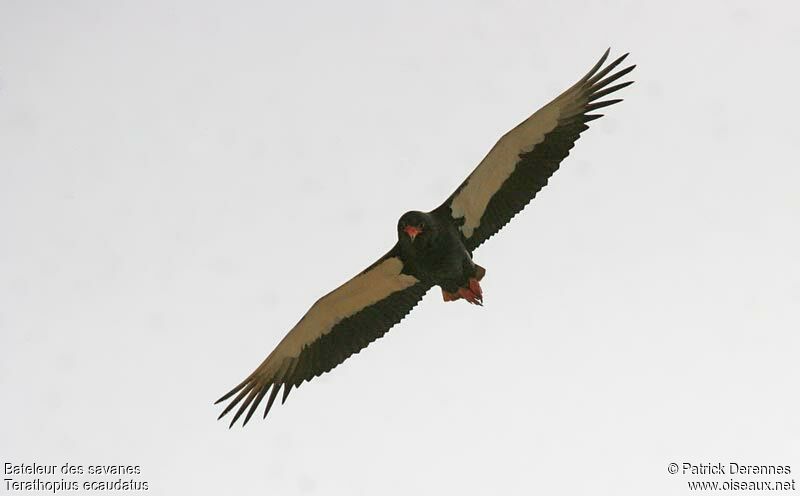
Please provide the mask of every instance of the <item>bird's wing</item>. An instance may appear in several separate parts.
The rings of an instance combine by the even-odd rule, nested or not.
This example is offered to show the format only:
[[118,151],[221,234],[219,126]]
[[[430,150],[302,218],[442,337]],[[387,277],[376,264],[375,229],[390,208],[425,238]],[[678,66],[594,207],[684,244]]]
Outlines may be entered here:
[[460,230],[466,247],[471,251],[497,232],[528,204],[558,168],[560,163],[567,155],[582,131],[588,129],[587,123],[602,116],[590,112],[619,102],[619,99],[599,100],[633,82],[609,85],[632,71],[635,65],[611,73],[626,58],[627,53],[603,68],[609,53],[608,49],[594,67],[574,85],[503,136],[465,181],[459,187],[435,212],[450,217]]
[[271,390],[264,412],[265,418],[282,386],[284,402],[292,388],[323,373],[327,372],[383,335],[393,326],[403,319],[422,298],[431,285],[403,272],[404,266],[395,248],[364,271],[317,301],[261,364],[242,382],[215,403],[220,403],[236,395],[221,413],[220,419],[240,404],[230,424],[234,424],[243,413],[247,412],[243,425],[247,423],[266,394]]

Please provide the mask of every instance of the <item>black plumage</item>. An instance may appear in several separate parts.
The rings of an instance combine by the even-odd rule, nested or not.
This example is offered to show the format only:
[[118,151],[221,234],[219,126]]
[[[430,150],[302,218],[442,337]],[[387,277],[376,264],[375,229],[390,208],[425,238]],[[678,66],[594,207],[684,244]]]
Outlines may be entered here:
[[245,425],[266,396],[265,417],[283,388],[282,403],[293,388],[333,368],[383,335],[409,313],[433,285],[441,286],[445,302],[464,298],[471,303],[482,304],[482,291],[479,283],[486,271],[472,260],[473,251],[497,232],[525,207],[546,184],[591,121],[602,116],[593,111],[618,103],[621,99],[599,100],[633,83],[611,84],[632,71],[635,65],[611,73],[626,58],[627,54],[603,67],[610,51],[606,51],[598,63],[578,82],[502,137],[472,173],[441,206],[428,213],[413,211],[402,215],[397,225],[398,241],[390,251],[361,273],[324,297],[320,298],[255,371],[216,403],[231,400],[219,418],[234,410],[231,426],[243,415]]
[[[598,63],[573,87],[579,87],[579,104],[575,111],[559,119],[557,126],[545,135],[544,140],[529,151],[519,154],[519,160],[514,170],[498,190],[494,192],[480,220],[480,224],[472,235],[464,238],[465,245],[471,252],[497,232],[525,207],[546,184],[548,180],[559,167],[562,160],[567,157],[581,133],[589,128],[588,122],[602,117],[602,114],[590,114],[592,111],[621,102],[622,98],[592,103],[600,98],[630,85],[633,81],[626,82],[606,88],[606,86],[631,72],[636,66],[629,66],[601,80],[628,56],[626,53],[598,72],[610,52],[606,51]],[[440,215],[449,214],[451,203],[468,182],[469,178],[434,212]]]

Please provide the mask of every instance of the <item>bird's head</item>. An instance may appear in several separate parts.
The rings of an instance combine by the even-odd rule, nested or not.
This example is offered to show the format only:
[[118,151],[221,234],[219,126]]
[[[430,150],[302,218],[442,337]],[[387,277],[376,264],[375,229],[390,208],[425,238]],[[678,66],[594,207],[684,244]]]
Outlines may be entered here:
[[427,246],[435,235],[435,224],[433,218],[429,215],[425,213],[417,211],[411,211],[404,214],[400,219],[398,223],[398,234],[401,244],[419,249]]

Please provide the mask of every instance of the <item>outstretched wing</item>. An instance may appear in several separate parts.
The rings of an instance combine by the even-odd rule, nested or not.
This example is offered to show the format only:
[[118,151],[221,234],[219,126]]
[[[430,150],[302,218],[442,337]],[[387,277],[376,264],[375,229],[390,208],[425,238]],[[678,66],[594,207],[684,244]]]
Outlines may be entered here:
[[629,54],[624,55],[603,68],[609,53],[608,49],[595,66],[578,82],[502,137],[465,181],[459,187],[435,212],[453,219],[460,230],[466,247],[471,251],[497,232],[529,203],[557,169],[583,131],[589,128],[587,123],[602,116],[590,112],[620,102],[620,99],[598,100],[630,84],[634,81],[608,86],[633,70],[633,66],[611,73]]
[[247,411],[243,426],[247,423],[267,392],[271,391],[264,413],[265,418],[282,386],[284,402],[292,388],[323,373],[327,372],[383,335],[393,326],[403,319],[422,298],[431,285],[403,272],[403,266],[396,247],[370,267],[341,286],[318,300],[261,364],[242,382],[215,403],[223,402],[236,394],[218,418],[223,417],[235,407],[240,405],[231,422],[230,427]]

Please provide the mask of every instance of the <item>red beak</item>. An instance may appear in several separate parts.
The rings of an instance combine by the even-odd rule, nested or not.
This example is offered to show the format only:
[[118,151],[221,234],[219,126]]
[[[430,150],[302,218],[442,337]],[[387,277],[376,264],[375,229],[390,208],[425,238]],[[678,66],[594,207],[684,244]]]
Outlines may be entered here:
[[410,237],[413,242],[414,238],[423,231],[419,228],[414,226],[409,225],[404,228],[404,230],[409,237]]

